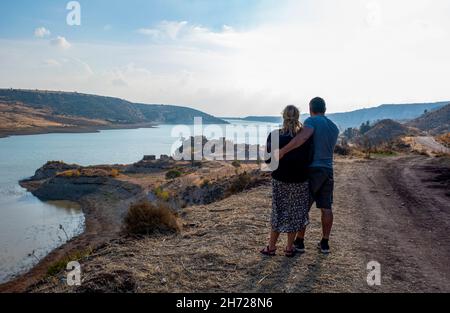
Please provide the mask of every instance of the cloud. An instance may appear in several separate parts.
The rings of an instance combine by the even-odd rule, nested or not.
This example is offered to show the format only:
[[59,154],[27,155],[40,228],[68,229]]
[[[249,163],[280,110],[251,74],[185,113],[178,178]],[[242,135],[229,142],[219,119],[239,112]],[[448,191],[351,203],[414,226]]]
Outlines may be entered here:
[[49,30],[44,27],[38,27],[40,28],[36,28],[34,32],[34,36],[38,38],[42,38],[50,36],[51,33],[50,30]]
[[[315,0],[286,0],[275,8],[262,12],[260,20],[244,25],[236,25],[213,28],[187,21],[165,21],[137,31],[139,42],[133,43],[127,39],[123,43],[79,42],[63,54],[70,62],[61,61],[61,54],[46,43],[36,40],[28,43],[0,41],[0,85],[19,87],[70,90],[109,95],[145,103],[162,103],[188,105],[216,115],[277,115],[287,103],[295,103],[306,112],[308,100],[315,96],[323,96],[329,104],[330,112],[344,111],[386,103],[436,101],[450,98],[447,83],[450,70],[450,23],[448,16],[450,5],[449,0],[436,0],[431,3],[424,0],[357,0],[337,1]],[[23,51],[35,51],[29,59],[23,60]],[[60,65],[50,62],[44,67],[41,60],[55,59]]]
[[49,42],[51,43],[50,44],[64,50],[68,49],[72,46],[71,43],[69,43],[65,37],[59,36]]
[[111,80],[111,84],[116,87],[128,87],[128,83],[124,80],[120,78],[116,78]]
[[95,75],[95,73],[92,69],[90,65],[78,58],[74,57],[66,57],[62,58],[54,58],[46,59],[41,63],[45,68],[51,71],[50,73],[59,73],[62,75],[77,77],[84,77],[86,78]]
[[156,39],[163,39],[168,38],[172,40],[176,40],[178,36],[185,28],[189,23],[185,21],[163,21],[158,24],[156,28],[142,28],[138,30],[138,33],[145,35],[148,35]]
[[192,24],[186,21],[163,21],[153,28],[142,28],[137,30],[138,33],[148,36],[156,42],[168,44],[172,43],[190,45],[205,45],[228,46],[232,46],[234,37],[237,34],[231,26],[224,25],[220,31],[214,31],[201,25]]
[[57,67],[61,66],[61,63],[58,61],[54,59],[47,59],[45,60],[44,60],[43,64],[50,67]]

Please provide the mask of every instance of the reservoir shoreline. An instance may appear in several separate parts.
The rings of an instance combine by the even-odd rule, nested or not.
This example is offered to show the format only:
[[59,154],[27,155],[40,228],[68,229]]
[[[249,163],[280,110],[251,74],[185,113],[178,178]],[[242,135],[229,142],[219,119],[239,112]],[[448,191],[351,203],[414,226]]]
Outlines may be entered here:
[[37,128],[15,129],[0,129],[0,139],[9,137],[14,136],[27,136],[47,134],[58,134],[89,133],[97,133],[104,130],[122,130],[129,129],[152,128],[156,128],[159,126],[154,123],[144,123],[142,124],[122,124],[103,126],[81,127],[55,127]]
[[[49,253],[27,272],[18,275],[9,281],[0,285],[0,293],[9,293],[24,292],[47,276],[47,271],[52,265],[68,256],[81,251],[93,250],[117,236],[121,229],[121,217],[130,204],[135,201],[139,201],[145,194],[138,192],[143,190],[136,189],[136,194],[125,199],[107,199],[102,191],[79,199],[69,197],[69,199],[59,199],[62,201],[69,201],[77,203],[80,206],[85,218],[85,224],[84,231],[79,235],[74,237],[59,247]],[[32,192],[39,185],[44,181],[30,181],[26,180],[19,183],[21,186]],[[126,188],[131,188],[127,185]]]

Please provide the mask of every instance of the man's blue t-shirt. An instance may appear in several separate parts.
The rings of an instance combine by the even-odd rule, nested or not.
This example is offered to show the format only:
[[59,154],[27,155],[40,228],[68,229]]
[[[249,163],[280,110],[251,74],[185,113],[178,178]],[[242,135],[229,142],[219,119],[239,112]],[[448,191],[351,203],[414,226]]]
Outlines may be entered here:
[[313,139],[314,152],[314,156],[313,161],[310,167],[319,167],[333,169],[333,157],[335,146],[336,146],[339,134],[339,130],[337,126],[330,120],[324,116],[316,116],[308,118],[304,123],[304,126],[310,128],[314,130]]

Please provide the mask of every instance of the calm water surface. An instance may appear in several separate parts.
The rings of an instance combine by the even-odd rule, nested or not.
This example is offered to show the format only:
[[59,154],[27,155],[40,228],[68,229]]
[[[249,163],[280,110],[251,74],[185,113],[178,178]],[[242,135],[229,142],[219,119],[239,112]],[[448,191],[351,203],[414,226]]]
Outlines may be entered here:
[[[158,128],[148,129],[122,130],[109,130],[98,133],[80,134],[50,134],[27,136],[17,136],[0,139],[0,283],[8,281],[16,275],[28,270],[51,251],[64,243],[70,238],[83,232],[84,226],[84,217],[81,210],[76,204],[67,202],[43,203],[18,185],[19,180],[33,175],[36,170],[49,160],[56,160],[84,165],[107,164],[126,164],[138,161],[145,155],[151,154],[158,155],[163,154],[170,155],[173,146],[177,139],[171,136],[173,126],[162,125]],[[229,121],[235,125],[242,125],[260,126],[260,136],[250,135],[247,142],[252,144],[263,143],[270,127],[274,127],[274,124],[236,121]],[[244,134],[240,134],[237,138],[240,143],[246,142]],[[213,134],[208,137],[218,138],[217,134]],[[65,230],[59,229],[61,224]]]

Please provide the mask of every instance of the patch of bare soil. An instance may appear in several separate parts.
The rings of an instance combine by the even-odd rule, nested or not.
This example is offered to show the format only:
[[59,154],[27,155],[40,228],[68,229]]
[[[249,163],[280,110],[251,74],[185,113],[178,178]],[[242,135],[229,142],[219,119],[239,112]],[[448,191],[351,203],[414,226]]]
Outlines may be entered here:
[[441,185],[440,173],[448,172],[450,165],[448,158],[428,158],[420,156],[413,157],[409,156],[373,161],[361,166],[347,167],[349,184],[345,191],[346,199],[339,198],[339,188],[337,206],[346,205],[353,211],[352,215],[358,217],[359,225],[355,225],[355,230],[360,232],[357,249],[364,253],[366,261],[373,260],[377,261],[382,265],[383,277],[383,284],[380,290],[387,292],[448,292],[450,288],[450,236],[448,232],[450,224],[450,204],[447,189],[434,188]]

